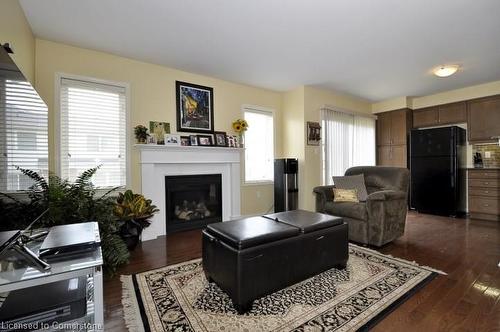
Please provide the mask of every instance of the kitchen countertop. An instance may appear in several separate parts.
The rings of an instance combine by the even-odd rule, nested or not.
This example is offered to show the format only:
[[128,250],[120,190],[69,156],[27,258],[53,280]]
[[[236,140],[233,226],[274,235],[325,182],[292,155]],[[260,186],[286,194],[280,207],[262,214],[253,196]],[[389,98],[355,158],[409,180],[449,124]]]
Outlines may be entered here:
[[481,168],[467,167],[467,170],[500,170],[500,167],[485,167]]

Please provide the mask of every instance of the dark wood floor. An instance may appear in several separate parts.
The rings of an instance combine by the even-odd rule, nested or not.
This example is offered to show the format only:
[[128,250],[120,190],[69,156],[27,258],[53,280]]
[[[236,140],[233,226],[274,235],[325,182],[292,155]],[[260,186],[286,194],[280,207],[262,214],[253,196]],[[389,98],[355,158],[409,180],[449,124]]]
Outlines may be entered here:
[[[468,220],[409,213],[405,235],[396,241],[379,249],[379,251],[445,271],[448,275],[438,277],[391,313],[375,327],[376,331],[500,331],[500,248],[500,223],[475,220]],[[201,253],[201,231],[189,231],[145,242],[132,253],[130,264],[120,270],[118,274],[128,274],[143,271],[200,257]],[[105,331],[126,331],[121,304],[121,284],[118,276],[105,281],[104,287],[105,307]]]

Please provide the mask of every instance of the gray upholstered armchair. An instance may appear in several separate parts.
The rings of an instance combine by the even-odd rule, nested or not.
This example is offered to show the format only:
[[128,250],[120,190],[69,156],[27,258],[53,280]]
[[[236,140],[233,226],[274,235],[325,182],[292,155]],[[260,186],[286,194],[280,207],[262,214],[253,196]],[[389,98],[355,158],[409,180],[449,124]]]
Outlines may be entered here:
[[316,196],[316,211],[343,217],[349,227],[349,239],[355,242],[377,246],[381,246],[395,239],[404,234],[407,210],[409,179],[409,171],[405,168],[372,166],[350,167],[344,175],[353,175],[364,174],[368,195],[366,202],[333,202],[333,186],[321,186],[313,189]]

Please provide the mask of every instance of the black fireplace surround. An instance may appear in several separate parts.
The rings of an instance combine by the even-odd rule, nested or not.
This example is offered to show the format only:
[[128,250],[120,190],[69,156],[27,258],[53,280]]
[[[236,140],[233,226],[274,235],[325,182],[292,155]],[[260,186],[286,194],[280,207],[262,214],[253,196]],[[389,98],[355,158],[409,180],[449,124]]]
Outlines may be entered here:
[[221,189],[222,179],[221,174],[201,174],[198,175],[165,176],[166,205],[166,228],[167,234],[169,233],[205,227],[209,223],[222,221],[222,196]]

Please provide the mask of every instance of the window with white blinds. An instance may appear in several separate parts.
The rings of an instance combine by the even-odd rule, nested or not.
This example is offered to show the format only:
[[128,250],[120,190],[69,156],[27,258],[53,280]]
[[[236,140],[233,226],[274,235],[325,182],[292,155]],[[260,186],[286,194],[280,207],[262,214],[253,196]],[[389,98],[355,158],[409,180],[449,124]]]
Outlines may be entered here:
[[342,176],[347,169],[354,166],[371,166],[375,165],[376,158],[375,137],[375,118],[367,116],[356,115],[329,109],[321,109],[322,129],[322,183],[326,185],[333,184],[332,176]]
[[269,182],[274,180],[274,119],[272,111],[259,110],[250,108],[244,108],[244,118],[248,124],[248,129],[245,133],[245,182],[250,183]]
[[20,76],[18,80],[13,76],[13,72],[2,71],[0,77],[0,191],[9,192],[26,190],[33,184],[32,180],[22,174],[16,167],[32,170],[46,177],[48,173],[48,111],[46,106],[29,82]]
[[125,87],[66,78],[62,78],[60,84],[60,165],[61,177],[73,181],[85,170],[100,165],[102,166],[93,178],[93,184],[97,187],[103,187],[126,186],[126,91]]

